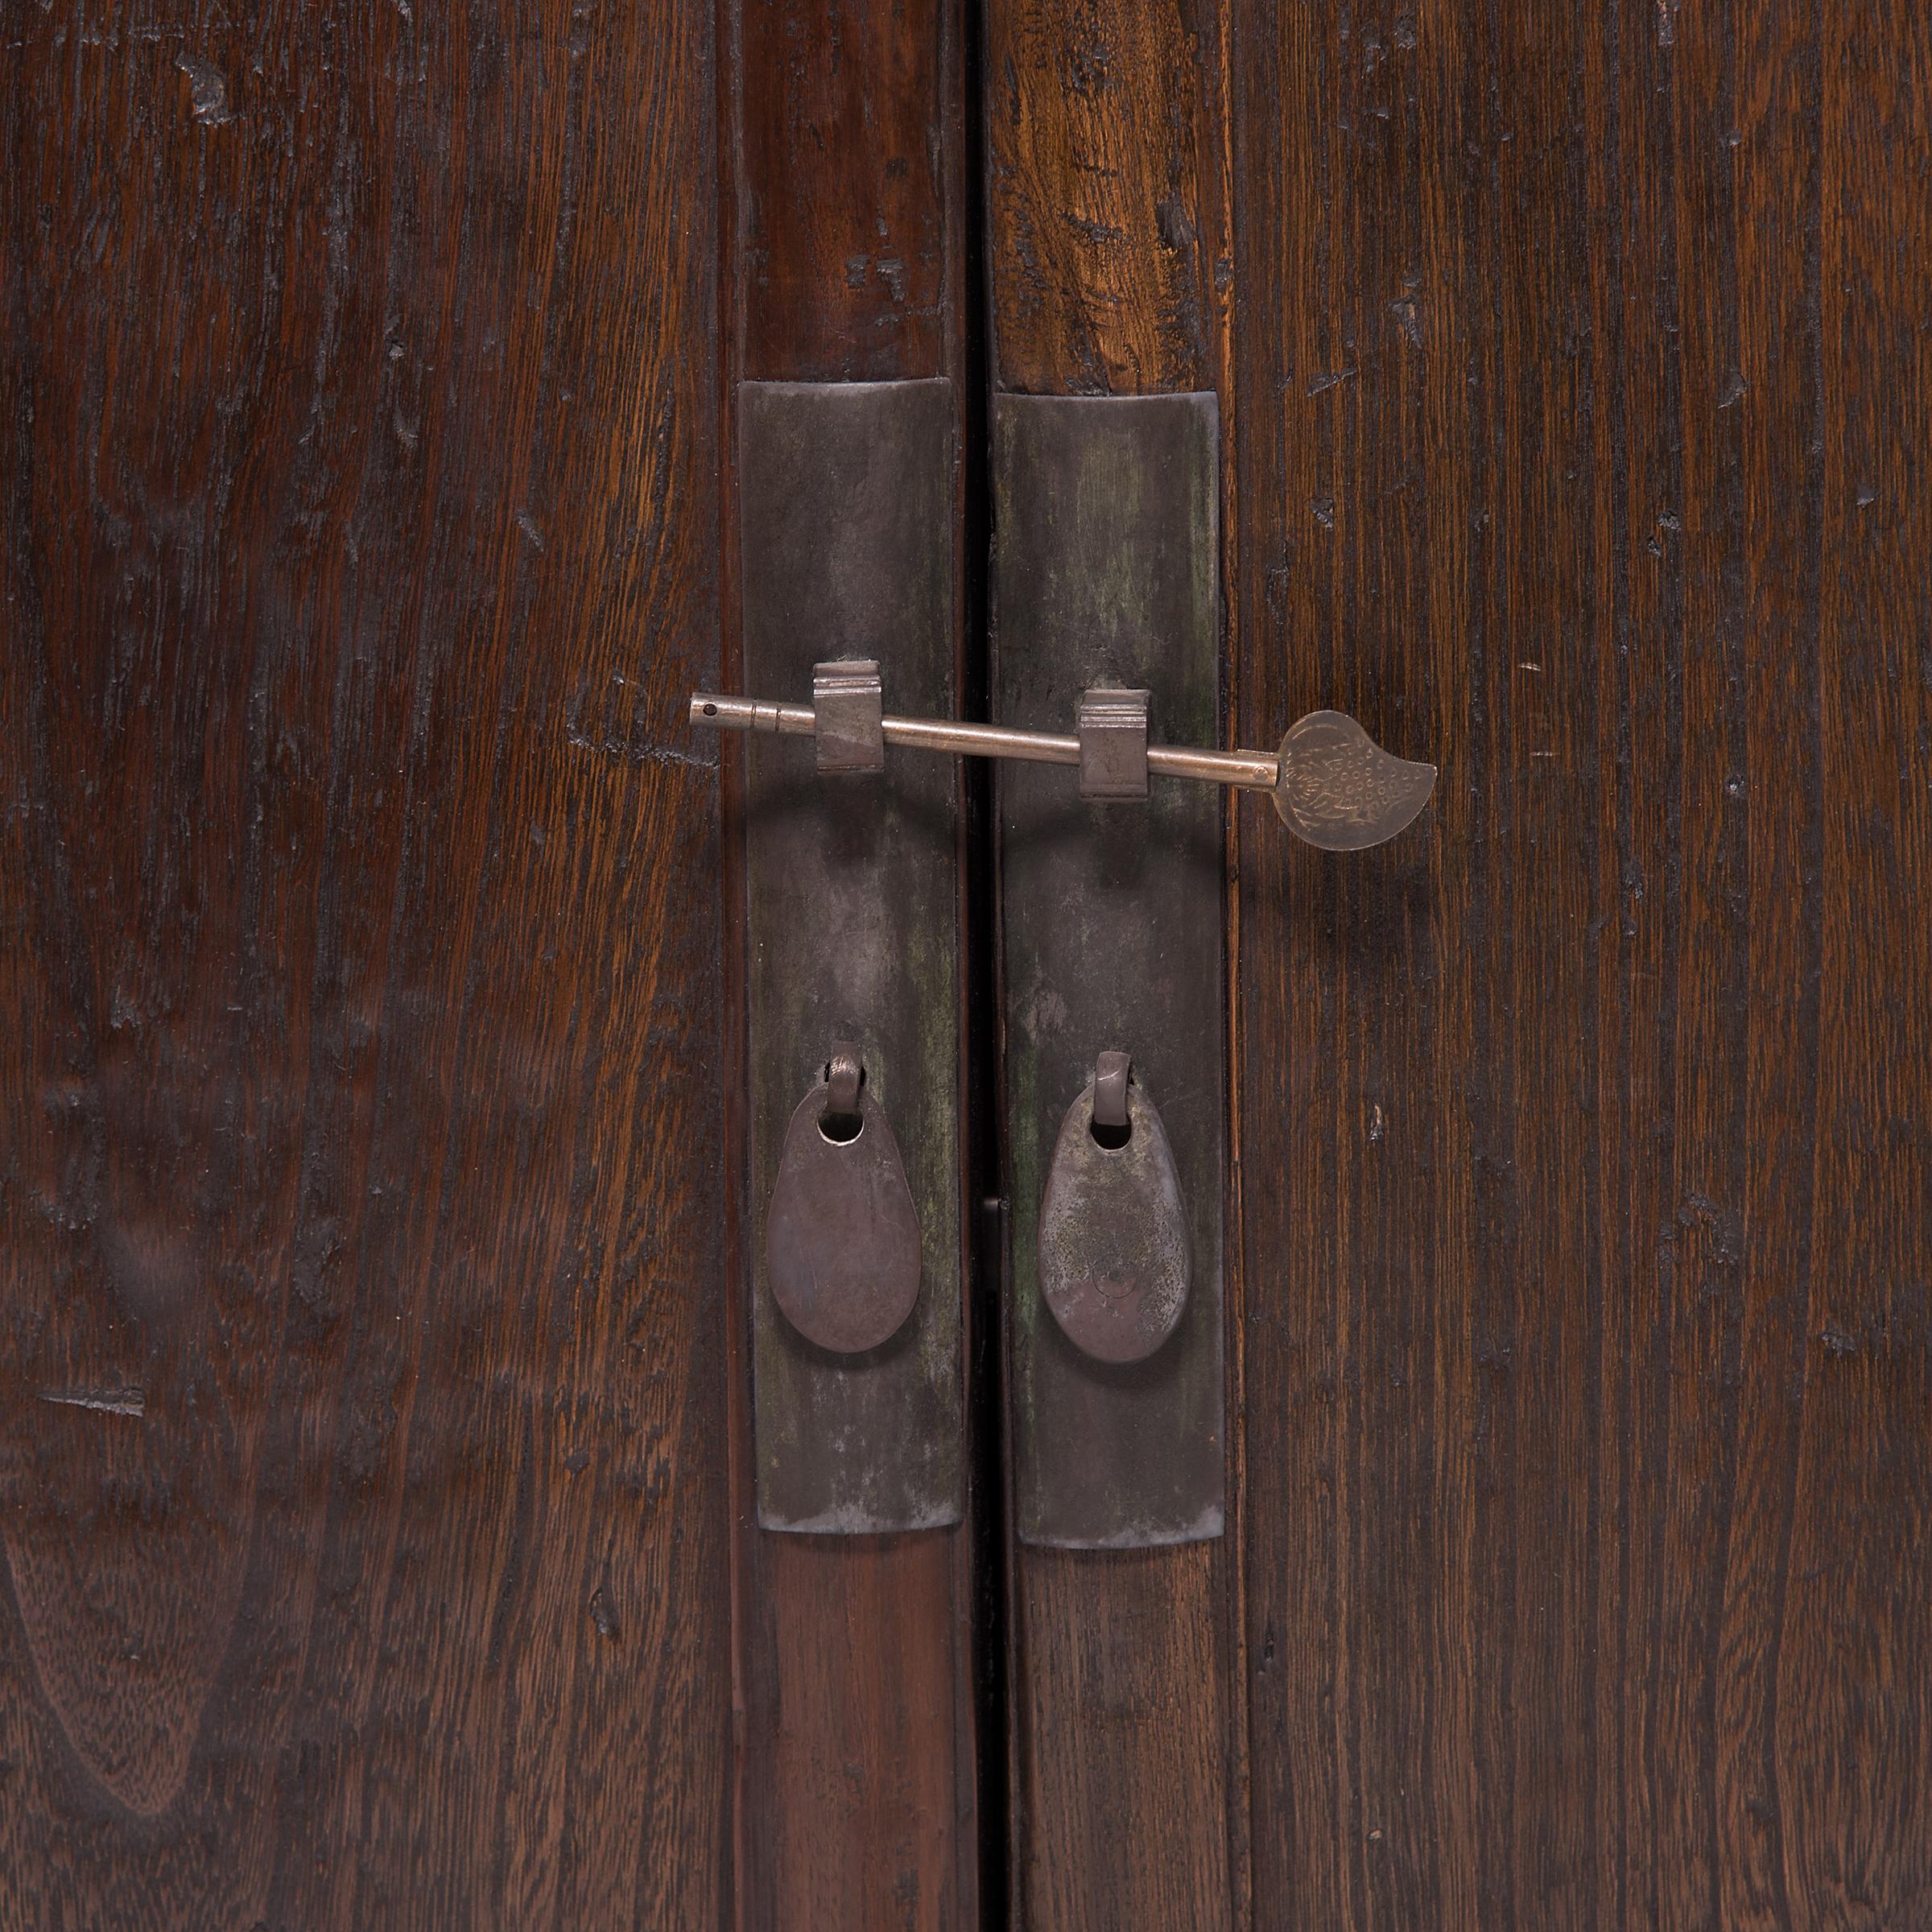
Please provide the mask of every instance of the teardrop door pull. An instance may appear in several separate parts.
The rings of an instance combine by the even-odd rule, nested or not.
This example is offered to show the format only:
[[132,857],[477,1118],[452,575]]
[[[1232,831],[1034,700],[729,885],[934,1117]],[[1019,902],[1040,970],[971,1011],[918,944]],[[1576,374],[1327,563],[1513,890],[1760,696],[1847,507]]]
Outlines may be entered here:
[[899,1331],[918,1300],[921,1268],[919,1227],[901,1157],[886,1113],[868,1083],[857,1048],[840,1043],[791,1117],[766,1225],[767,1274],[774,1298],[783,1314],[806,1340],[836,1354],[857,1354],[877,1348]]
[[1173,1333],[1184,1311],[1191,1276],[1187,1229],[1178,1177],[1167,1137],[1153,1101],[1132,1076],[1129,1055],[1109,1051],[1098,1056],[1095,1078],[1070,1107],[1060,1128],[1042,1205],[1038,1241],[1040,1290],[1063,1334],[1087,1356],[1108,1364],[1137,1362],[1154,1353]]

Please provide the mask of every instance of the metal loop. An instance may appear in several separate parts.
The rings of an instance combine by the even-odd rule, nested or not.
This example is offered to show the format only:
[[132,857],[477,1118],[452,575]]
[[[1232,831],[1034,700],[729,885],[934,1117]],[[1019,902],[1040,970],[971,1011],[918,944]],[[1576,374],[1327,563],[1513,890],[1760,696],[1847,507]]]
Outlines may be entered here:
[[827,1121],[850,1121],[861,1116],[860,1092],[865,1074],[857,1047],[848,1042],[836,1042],[824,1071],[828,1096],[824,1117]]
[[1127,1091],[1130,1078],[1131,1061],[1129,1054],[1104,1051],[1096,1058],[1092,1122],[1096,1127],[1122,1130],[1129,1126]]

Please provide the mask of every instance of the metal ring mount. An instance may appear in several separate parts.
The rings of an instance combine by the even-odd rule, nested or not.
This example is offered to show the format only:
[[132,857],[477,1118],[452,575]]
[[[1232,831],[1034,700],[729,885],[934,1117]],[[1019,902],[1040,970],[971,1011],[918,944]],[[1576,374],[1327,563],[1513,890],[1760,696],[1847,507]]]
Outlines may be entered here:
[[861,1120],[861,1092],[865,1075],[857,1047],[848,1042],[836,1042],[823,1072],[828,1094],[827,1104],[820,1121],[821,1129],[834,1123],[854,1125]]
[[1096,1058],[1093,1089],[1092,1124],[1096,1128],[1124,1132],[1129,1126],[1128,1088],[1131,1077],[1131,1058],[1125,1052],[1103,1051]]

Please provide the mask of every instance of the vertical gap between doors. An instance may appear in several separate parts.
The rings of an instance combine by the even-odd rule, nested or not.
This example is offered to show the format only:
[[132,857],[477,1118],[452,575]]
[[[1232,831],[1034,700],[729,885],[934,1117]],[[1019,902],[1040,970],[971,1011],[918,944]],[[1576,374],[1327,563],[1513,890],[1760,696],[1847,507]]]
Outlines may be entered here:
[[[999,987],[1001,945],[993,770],[989,762],[962,760],[967,877],[966,1005],[970,1055],[967,1100],[973,1237],[968,1430],[973,1587],[972,1628],[980,1926],[986,1932],[1005,1932],[1010,1923],[1012,1831],[1009,1767],[1010,1637],[1005,1410],[1004,1121]],[[962,715],[989,720],[991,652],[989,566],[992,522],[989,485],[990,295],[987,279],[982,0],[960,0],[960,101],[963,137],[963,283],[957,307],[962,336],[964,402],[961,492],[965,593]]]

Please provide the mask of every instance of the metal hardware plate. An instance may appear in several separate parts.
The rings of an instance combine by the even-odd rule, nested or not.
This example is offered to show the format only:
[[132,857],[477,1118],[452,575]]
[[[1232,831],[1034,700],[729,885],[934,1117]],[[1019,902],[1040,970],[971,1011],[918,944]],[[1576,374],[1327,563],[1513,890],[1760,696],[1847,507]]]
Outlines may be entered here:
[[1038,1260],[1040,1294],[1063,1331],[1085,1356],[1117,1364],[1145,1360],[1164,1345],[1184,1313],[1191,1273],[1185,1212],[1158,1112],[1137,1080],[1110,1096],[1103,1071],[1071,1106],[1059,1132],[1041,1204]]
[[[748,744],[745,826],[748,914],[753,1414],[759,1522],[770,1530],[832,1533],[898,1532],[958,1521],[963,1505],[960,1319],[963,1270],[960,1211],[958,773],[952,762],[885,752],[883,773],[820,777],[812,745],[799,738],[756,737]],[[811,689],[815,659],[875,660],[894,701],[947,717],[958,711],[953,644],[956,412],[952,385],[938,381],[861,384],[745,383],[739,390],[744,672],[749,688]],[[844,1356],[815,1346],[784,1316],[774,1299],[766,1262],[766,1220],[791,1117],[839,1040],[858,1048],[870,1092],[890,1115],[920,1230],[920,1285],[910,1316],[878,1347]],[[846,666],[852,759],[869,762],[865,716],[877,706],[857,663]]]
[[[1223,1335],[1224,989],[1222,800],[1196,786],[1157,782],[1143,805],[1080,799],[1051,767],[1013,764],[998,770],[1005,982],[1005,1083],[1011,1203],[1009,1304],[1016,1501],[1022,1540],[1071,1547],[1135,1547],[1209,1538],[1221,1533],[1224,1505]],[[1149,689],[1154,737],[1167,744],[1218,744],[1218,420],[1214,396],[1202,394],[1122,398],[996,396],[993,410],[995,702],[1003,724],[1058,724],[1091,686]],[[1146,1360],[1111,1364],[1087,1357],[1064,1335],[1042,1297],[1037,1266],[1041,1206],[1061,1124],[1107,1049],[1126,1052],[1158,1104],[1187,1217],[1192,1283],[1174,1332]]]
[[813,1088],[794,1113],[766,1216],[766,1265],[774,1298],[795,1329],[818,1347],[841,1354],[862,1353],[888,1342],[916,1305],[922,1272],[919,1227],[900,1154],[883,1107],[874,1098],[860,1099],[856,1056],[845,1061],[853,1074],[849,1098],[841,1098],[836,1055],[831,1079]]

